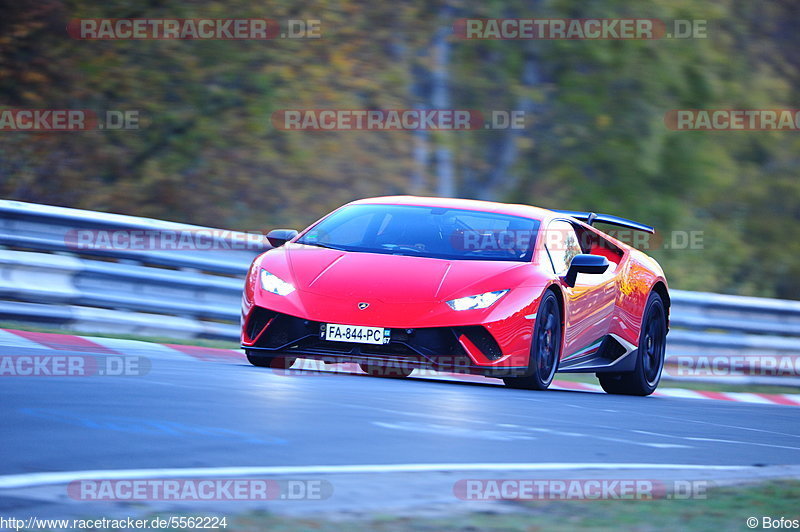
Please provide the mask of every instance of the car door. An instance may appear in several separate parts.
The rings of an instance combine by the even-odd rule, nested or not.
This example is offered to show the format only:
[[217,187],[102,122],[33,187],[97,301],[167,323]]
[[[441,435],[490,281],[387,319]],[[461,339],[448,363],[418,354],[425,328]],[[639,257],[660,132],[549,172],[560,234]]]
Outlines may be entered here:
[[[599,345],[598,341],[608,333],[615,302],[615,284],[614,265],[604,274],[579,274],[574,288],[562,283],[565,299],[564,346],[562,352],[562,360],[589,353]],[[582,249],[581,240],[573,224],[565,220],[555,220],[549,223],[546,233],[544,245],[550,258],[553,271],[560,276],[565,275],[573,256],[590,251]]]

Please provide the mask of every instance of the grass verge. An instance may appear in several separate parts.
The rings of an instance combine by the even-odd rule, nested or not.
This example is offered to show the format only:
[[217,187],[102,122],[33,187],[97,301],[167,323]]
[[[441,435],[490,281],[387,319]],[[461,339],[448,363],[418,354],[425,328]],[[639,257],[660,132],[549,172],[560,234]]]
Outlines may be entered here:
[[684,530],[697,531],[748,530],[747,518],[755,517],[758,521],[757,529],[762,529],[763,518],[796,520],[800,518],[797,502],[800,498],[800,480],[780,480],[756,484],[714,488],[708,491],[705,499],[678,500],[674,499],[610,501],[560,501],[512,502],[498,503],[505,507],[502,511],[490,512],[457,513],[433,518],[421,518],[385,515],[374,515],[363,518],[347,520],[308,517],[293,518],[262,512],[255,512],[231,517],[229,530],[242,531],[302,531],[331,532],[345,530],[352,532],[447,531],[463,532],[486,531],[492,532],[519,531],[573,531],[577,530],[608,531],[630,530],[637,531]]

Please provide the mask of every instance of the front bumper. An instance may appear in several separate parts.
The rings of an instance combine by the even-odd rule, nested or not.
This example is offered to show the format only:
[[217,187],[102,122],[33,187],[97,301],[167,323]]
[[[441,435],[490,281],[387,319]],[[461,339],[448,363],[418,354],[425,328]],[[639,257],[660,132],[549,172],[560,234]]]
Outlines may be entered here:
[[515,374],[527,367],[527,363],[518,366],[508,365],[509,358],[491,332],[482,325],[410,328],[391,328],[391,341],[387,344],[377,345],[323,340],[320,334],[322,322],[302,318],[256,306],[251,309],[244,321],[242,347],[247,350],[273,356],[309,358],[332,363],[350,362],[374,364],[384,366],[400,365],[411,368],[421,368],[496,376],[508,376],[510,371]]

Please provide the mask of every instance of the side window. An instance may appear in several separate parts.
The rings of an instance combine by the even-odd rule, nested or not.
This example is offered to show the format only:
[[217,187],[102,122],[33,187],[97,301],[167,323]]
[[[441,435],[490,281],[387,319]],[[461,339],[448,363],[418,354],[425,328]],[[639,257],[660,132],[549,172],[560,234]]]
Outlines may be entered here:
[[550,256],[555,273],[559,275],[565,274],[570,264],[573,257],[582,253],[580,242],[572,225],[564,221],[552,221],[545,232],[544,239],[545,246]]
[[624,253],[619,247],[610,241],[596,233],[588,229],[578,226],[576,229],[583,252],[584,253],[603,256],[608,259],[610,266],[607,273],[614,270],[623,257]]

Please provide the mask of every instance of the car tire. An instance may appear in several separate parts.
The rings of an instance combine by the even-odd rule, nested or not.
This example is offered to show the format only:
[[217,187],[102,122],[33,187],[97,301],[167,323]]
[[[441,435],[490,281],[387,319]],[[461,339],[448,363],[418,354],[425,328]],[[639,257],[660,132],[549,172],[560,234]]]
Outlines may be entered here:
[[278,357],[270,355],[266,355],[260,354],[251,350],[246,350],[245,352],[247,359],[253,366],[262,367],[266,367],[276,369],[290,369],[296,360],[296,357]]
[[652,394],[658,386],[664,365],[667,329],[666,312],[663,302],[659,294],[652,292],[647,301],[641,327],[636,364],[633,372],[617,373],[597,373],[601,387],[608,393],[625,395],[644,396]]
[[359,365],[364,372],[369,375],[374,377],[395,378],[405,378],[410,376],[414,368],[395,366],[383,366],[364,363],[360,363]]
[[529,364],[525,375],[518,377],[508,377],[503,379],[505,385],[514,388],[536,390],[546,390],[552,382],[560,361],[562,340],[562,321],[557,296],[552,290],[548,290],[543,297],[538,309],[532,337]]

